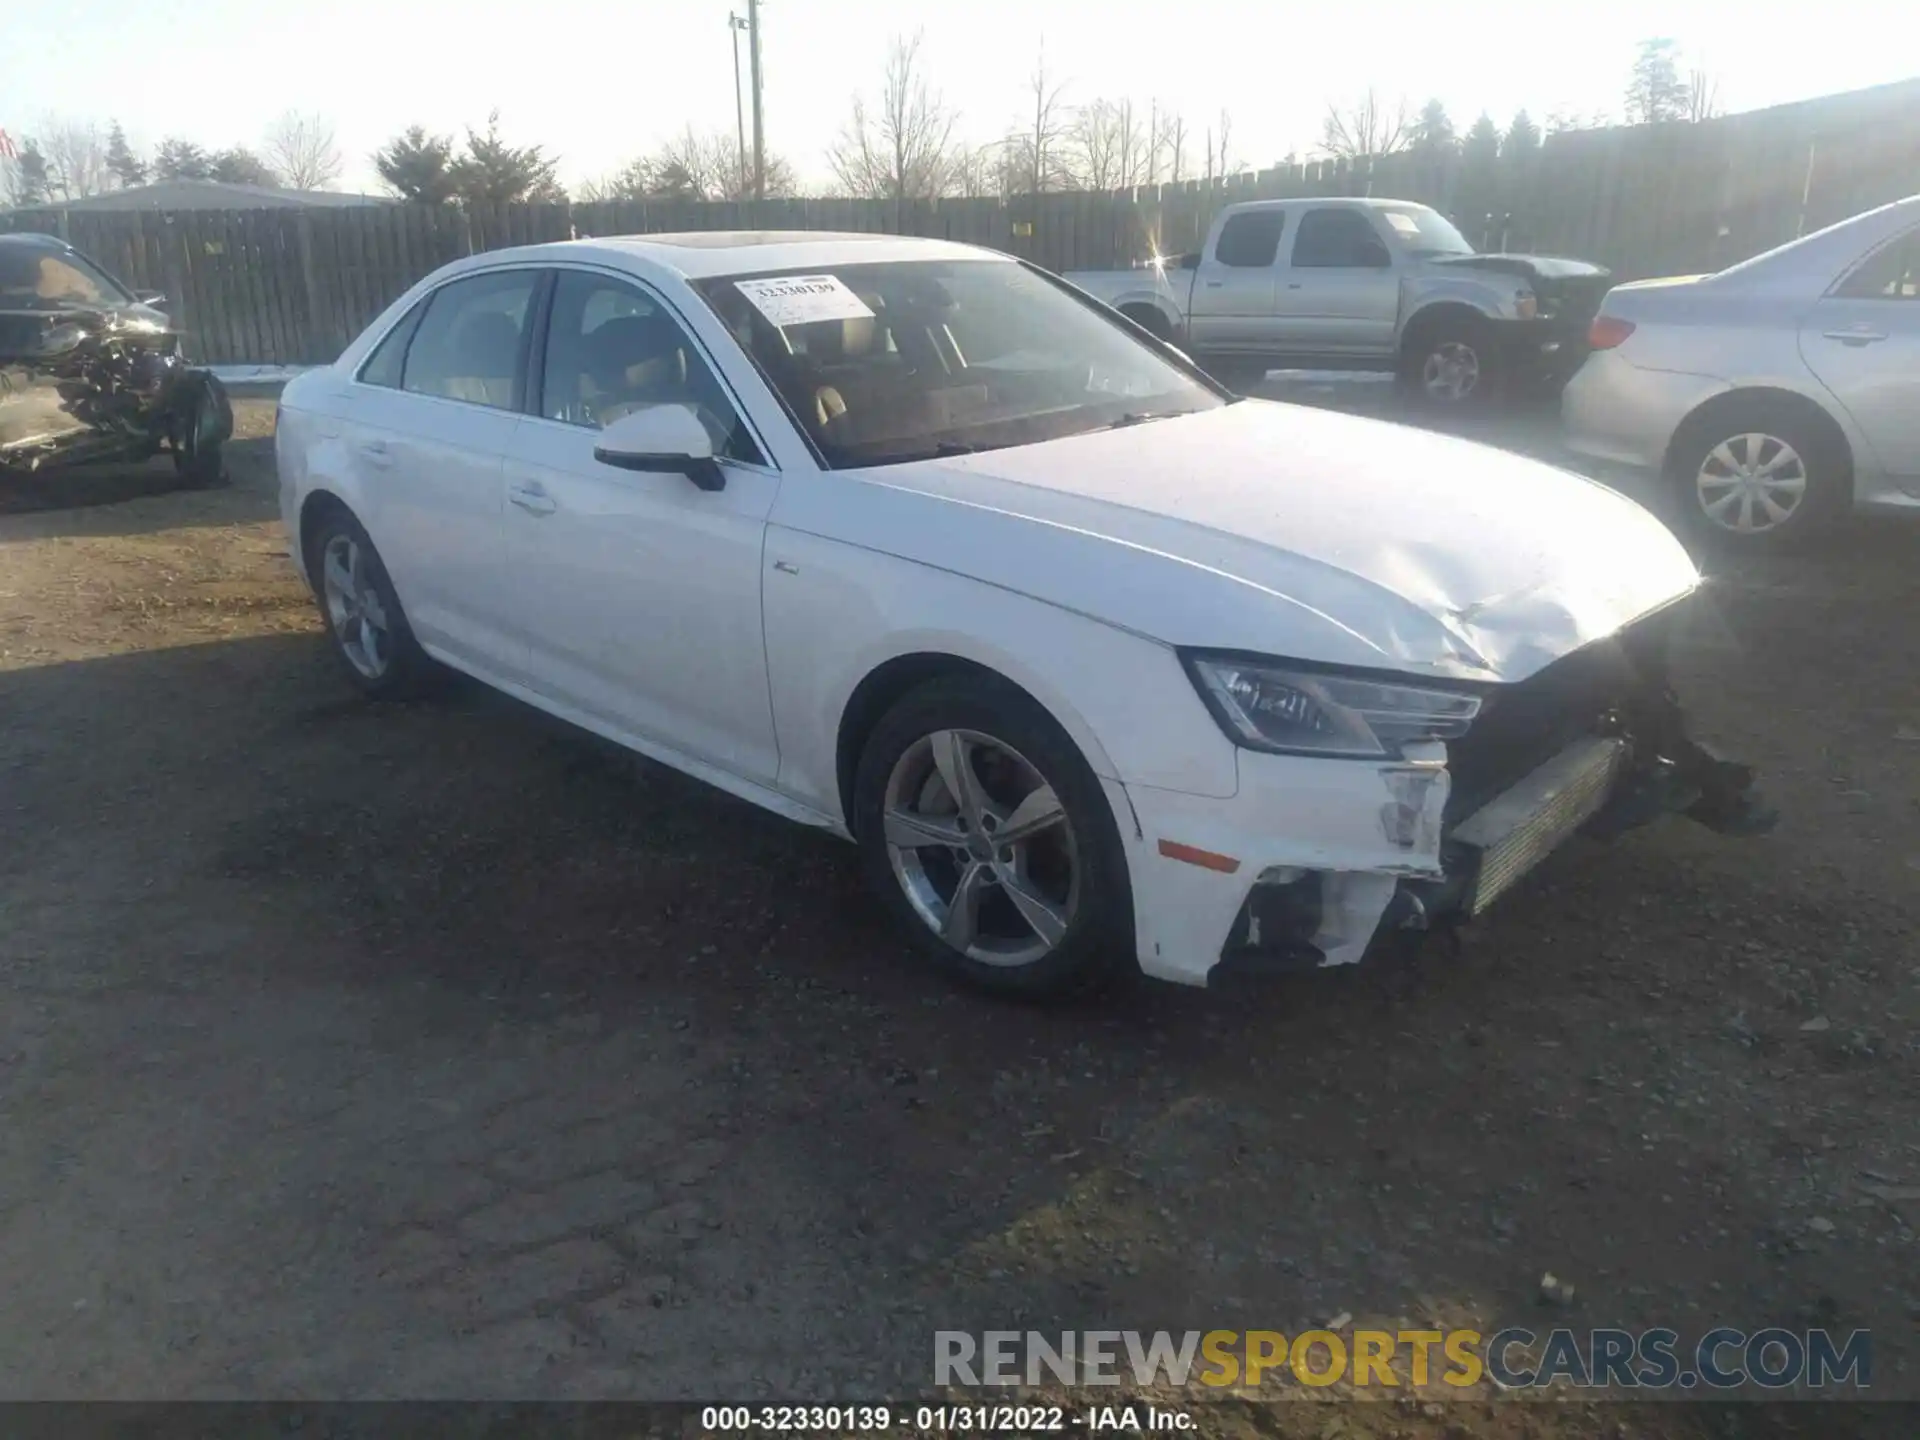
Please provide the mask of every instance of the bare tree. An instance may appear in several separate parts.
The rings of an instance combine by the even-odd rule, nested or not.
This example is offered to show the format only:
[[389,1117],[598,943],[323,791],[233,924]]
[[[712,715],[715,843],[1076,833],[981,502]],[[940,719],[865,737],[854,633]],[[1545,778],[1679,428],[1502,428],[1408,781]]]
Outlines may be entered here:
[[1065,86],[1049,74],[1043,49],[1029,83],[1028,119],[1023,130],[1010,135],[1005,143],[1007,169],[1009,173],[1009,192],[1042,193],[1074,188],[1077,182],[1072,141],[1073,115],[1064,102]]
[[1346,108],[1330,104],[1324,121],[1321,149],[1336,159],[1350,160],[1391,155],[1409,147],[1415,137],[1415,126],[1404,99],[1389,104],[1381,100],[1373,89],[1369,89],[1363,97]]
[[1695,123],[1718,117],[1720,112],[1718,79],[1702,68],[1693,68],[1689,74],[1687,84],[1686,119]]
[[1183,116],[1177,114],[1157,115],[1153,147],[1154,159],[1149,184],[1159,181],[1161,166],[1165,164],[1167,183],[1180,184],[1186,179],[1188,130]]
[[870,108],[864,96],[855,99],[850,117],[828,154],[829,165],[840,184],[852,195],[871,198],[912,199],[931,198],[947,191],[956,155],[953,136],[958,116],[929,85],[921,66],[921,32],[908,39],[896,36],[888,59],[883,90],[876,106]]
[[1077,109],[1068,138],[1072,166],[1081,184],[1092,190],[1116,190],[1148,183],[1153,147],[1131,100],[1111,101],[1099,99]]
[[1220,113],[1216,127],[1209,127],[1206,133],[1205,178],[1209,183],[1225,177],[1230,171],[1230,148],[1231,116],[1224,108]]
[[326,189],[339,178],[343,167],[343,158],[337,146],[332,125],[319,115],[287,111],[266,131],[264,156],[289,188],[304,190]]
[[49,198],[56,200],[73,200],[101,193],[114,185],[114,175],[108,164],[108,139],[94,122],[60,121],[49,118],[36,131],[34,137],[45,160]]
[[1007,184],[1009,177],[1006,142],[991,142],[978,146],[962,145],[955,147],[946,193],[961,196],[1003,196],[1008,193]]

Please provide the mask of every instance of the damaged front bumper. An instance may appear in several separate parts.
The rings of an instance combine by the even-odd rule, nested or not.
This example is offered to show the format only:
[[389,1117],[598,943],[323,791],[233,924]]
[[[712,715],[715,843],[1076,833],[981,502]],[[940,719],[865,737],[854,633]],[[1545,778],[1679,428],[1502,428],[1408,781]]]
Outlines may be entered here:
[[1665,676],[1665,625],[1586,647],[1520,686],[1496,687],[1474,732],[1449,746],[1434,741],[1389,764],[1240,751],[1237,795],[1220,800],[1115,784],[1117,813],[1130,820],[1139,964],[1149,975],[1190,984],[1218,984],[1238,976],[1356,963],[1383,937],[1451,926],[1482,913],[1576,832],[1606,838],[1670,814],[1683,814],[1721,833],[1754,834],[1771,828],[1774,818],[1755,793],[1752,772],[1693,741]]

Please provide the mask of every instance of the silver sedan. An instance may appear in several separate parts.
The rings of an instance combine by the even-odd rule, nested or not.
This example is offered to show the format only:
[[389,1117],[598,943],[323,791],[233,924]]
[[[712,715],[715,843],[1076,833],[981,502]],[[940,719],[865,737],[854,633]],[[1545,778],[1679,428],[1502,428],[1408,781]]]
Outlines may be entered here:
[[1622,470],[1663,484],[1693,532],[1739,550],[1795,544],[1850,508],[1920,513],[1920,195],[1870,211],[1713,275],[1632,282],[1612,289],[1592,327],[1592,352],[1563,394],[1563,419],[1567,443],[1601,478]]

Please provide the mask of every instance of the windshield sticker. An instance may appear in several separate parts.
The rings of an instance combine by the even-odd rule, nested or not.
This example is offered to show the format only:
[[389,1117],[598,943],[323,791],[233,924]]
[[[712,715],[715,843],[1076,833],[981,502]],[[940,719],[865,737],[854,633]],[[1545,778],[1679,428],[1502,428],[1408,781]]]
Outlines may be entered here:
[[874,312],[834,275],[816,275],[735,281],[736,289],[775,326],[780,328],[820,322],[874,317]]
[[1402,212],[1386,211],[1385,215],[1388,222],[1401,236],[1412,238],[1418,237],[1419,232],[1418,221],[1412,216]]

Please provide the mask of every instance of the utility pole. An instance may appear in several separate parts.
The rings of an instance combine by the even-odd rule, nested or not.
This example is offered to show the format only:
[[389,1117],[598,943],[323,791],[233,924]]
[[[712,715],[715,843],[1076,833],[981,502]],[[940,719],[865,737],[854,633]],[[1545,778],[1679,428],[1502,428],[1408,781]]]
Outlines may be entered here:
[[765,183],[765,157],[759,12],[760,0],[747,0],[753,124],[753,182],[755,199],[763,199]]
[[747,148],[739,48],[740,32],[748,28],[748,20],[736,14],[730,13],[729,20],[733,46],[733,58],[736,95],[736,114],[739,164],[738,169],[738,185],[742,190],[747,186],[751,173],[748,166]]

